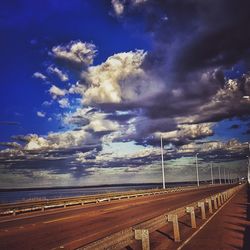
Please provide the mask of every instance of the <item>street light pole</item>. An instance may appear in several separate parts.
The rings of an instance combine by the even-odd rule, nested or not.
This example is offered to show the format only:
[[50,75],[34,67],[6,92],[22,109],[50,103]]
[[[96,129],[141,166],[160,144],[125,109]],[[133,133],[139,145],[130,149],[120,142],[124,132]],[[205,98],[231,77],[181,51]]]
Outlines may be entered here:
[[248,184],[250,184],[250,160],[249,156],[247,156],[248,160],[248,165],[247,178]]
[[165,179],[164,164],[163,151],[163,147],[162,134],[161,137],[161,156],[162,170],[162,175],[163,189],[165,189]]
[[213,163],[211,161],[211,174],[212,186],[214,184],[213,177]]
[[226,182],[226,178],[225,167],[224,170],[224,185]]
[[[248,177],[247,175],[248,180],[248,184],[250,184],[250,159],[248,155]],[[249,156],[250,154],[250,143],[248,142]]]
[[198,164],[198,158],[197,160],[198,153],[196,153],[196,169],[197,181],[197,185],[199,188],[200,183],[199,185],[199,177]]
[[220,166],[218,167],[219,171],[219,181],[221,185],[221,177]]

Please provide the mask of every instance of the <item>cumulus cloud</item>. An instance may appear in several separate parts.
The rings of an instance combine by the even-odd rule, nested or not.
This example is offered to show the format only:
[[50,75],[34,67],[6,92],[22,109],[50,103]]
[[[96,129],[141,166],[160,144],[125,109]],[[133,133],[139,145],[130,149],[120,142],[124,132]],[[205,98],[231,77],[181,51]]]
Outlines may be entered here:
[[79,68],[84,67],[91,65],[96,54],[96,48],[95,44],[78,41],[71,41],[69,44],[65,45],[54,46],[52,49],[52,56],[60,61],[67,63],[71,66]]
[[35,72],[33,75],[34,78],[40,79],[44,81],[47,80],[47,77],[43,74],[39,72]]
[[33,134],[29,136],[29,140],[27,144],[25,145],[24,149],[27,150],[35,150],[43,148],[47,148],[49,145],[48,141],[46,139],[35,134]]
[[39,136],[35,134],[33,134],[29,135],[27,139],[28,141],[24,147],[25,150],[29,150],[48,149],[52,150],[55,149],[59,149],[74,148],[84,146],[91,144],[98,144],[98,138],[96,138],[90,133],[84,130],[81,130],[77,131],[69,131],[58,133],[50,133],[45,137]]
[[182,146],[178,149],[178,154],[183,155],[193,155],[198,152],[201,158],[202,157],[204,160],[209,161],[215,161],[222,162],[235,160],[239,160],[245,157],[248,152],[248,144],[246,143],[239,142],[239,141],[235,139],[231,139],[231,140],[225,142],[219,141],[207,141],[199,143],[192,142]]
[[[146,26],[146,31],[151,33],[153,38],[153,49],[145,56],[143,64],[143,70],[151,75],[158,76],[165,84],[165,88],[160,94],[151,96],[151,99],[147,100],[147,106],[141,102],[137,105],[143,107],[150,117],[189,116],[205,113],[209,113],[208,109],[211,108],[211,113],[214,112],[216,117],[207,114],[207,119],[197,118],[199,122],[225,119],[223,113],[226,113],[229,117],[233,110],[225,110],[225,106],[230,106],[226,99],[233,99],[237,96],[224,96],[224,100],[222,100],[222,95],[229,94],[228,83],[225,79],[224,75],[224,71],[230,67],[240,62],[248,67],[250,37],[250,33],[245,31],[244,24],[249,22],[249,13],[245,10],[249,9],[249,1],[243,1],[236,6],[235,1],[226,1],[203,3],[199,1],[178,1],[178,3],[173,1],[135,1],[132,0],[128,1],[113,1],[114,8],[123,10],[116,14],[122,13],[124,20],[132,18],[135,23],[138,18],[142,18]],[[247,107],[244,108],[243,100],[235,99],[234,104],[237,108],[232,112],[235,113],[240,110],[240,115],[248,114]],[[247,102],[248,92],[249,87],[243,87],[244,84],[238,82],[239,87],[237,93]],[[217,104],[211,104],[211,100],[220,96],[221,105]],[[239,8],[239,12],[235,13],[235,8]],[[167,15],[167,23],[164,21]],[[232,21],[232,16],[234,16],[234,21]],[[201,111],[200,107],[205,107]]]
[[250,101],[249,101],[243,97],[250,94],[250,76],[246,73],[241,79],[235,80],[229,79],[223,88],[219,89],[217,93],[211,98],[211,101],[205,104],[200,107],[200,113],[194,117],[194,122],[214,121],[218,121],[223,119],[235,117],[241,117],[250,115]]
[[4,146],[8,148],[20,149],[21,147],[21,145],[19,143],[15,142],[0,142],[0,146]]
[[[177,125],[187,123],[191,124],[217,121],[226,117],[225,113],[229,116],[233,113],[224,109],[227,105],[226,98],[232,101],[234,94],[228,94],[232,88],[232,81],[237,82],[238,86],[238,91],[233,90],[242,100],[246,102],[244,96],[248,95],[248,85],[246,75],[244,83],[240,80],[232,80],[226,81],[222,71],[216,68],[208,71],[204,70],[193,73],[183,81],[179,79],[178,81],[171,81],[172,77],[166,78],[166,76],[162,77],[161,73],[157,75],[158,71],[154,64],[149,63],[149,59],[152,58],[152,53],[148,54],[141,50],[119,53],[111,56],[102,64],[86,68],[82,71],[81,78],[76,84],[72,85],[68,91],[64,90],[62,92],[55,89],[54,100],[58,95],[73,94],[79,94],[82,98],[82,104],[87,105],[95,106],[106,112],[111,112],[114,114],[118,110],[125,110],[128,112],[132,110],[138,110],[139,112],[134,113],[136,119],[130,119],[129,123],[125,121],[121,121],[118,115],[113,115],[112,120],[117,122],[117,126],[121,131],[111,128],[110,136],[106,134],[104,140],[133,140],[144,145],[155,143],[156,136],[157,131],[175,133],[178,138],[174,143],[182,143],[202,137],[213,135],[211,131],[204,132],[199,135],[202,125],[189,130],[178,127]],[[85,124],[86,120],[81,118],[76,114],[73,120],[79,124]],[[111,116],[104,118],[108,131],[111,123],[108,120]],[[98,131],[90,127],[95,122],[87,121],[92,124],[87,126],[89,130]],[[245,107],[242,115],[248,114],[247,108]],[[198,131],[195,137],[191,131],[196,129]],[[240,112],[237,108],[234,113]],[[95,124],[101,123],[99,119]],[[237,105],[242,109],[243,105]],[[65,102],[63,99],[58,102]],[[221,105],[217,106],[220,101]]]
[[49,92],[54,100],[55,99],[58,97],[61,97],[66,95],[67,91],[65,89],[61,89],[58,87],[54,85],[53,84],[49,90]]
[[69,79],[67,74],[63,72],[59,69],[56,67],[51,66],[48,68],[48,72],[55,75],[63,82],[68,81]]
[[[122,0],[111,0],[114,11],[117,16],[121,16],[124,12],[126,3],[126,1]],[[145,2],[147,2],[147,0],[130,0],[130,4],[133,6],[135,6],[141,4]]]
[[42,118],[46,116],[46,113],[45,112],[37,111],[37,115],[38,117],[42,117]]
[[[114,11],[121,21],[131,20],[145,24],[145,32],[149,32],[153,48],[147,52],[140,50],[117,53],[109,57],[102,63],[93,65],[97,50],[95,44],[72,40],[69,44],[53,46],[51,54],[55,62],[48,70],[62,81],[68,81],[68,76],[63,72],[74,73],[77,82],[66,90],[52,85],[49,92],[62,108],[67,108],[76,96],[82,100],[77,108],[57,115],[66,131],[41,136],[33,134],[14,138],[22,145],[4,144],[8,148],[1,151],[0,161],[14,164],[14,158],[26,162],[32,168],[31,160],[57,161],[58,166],[62,166],[60,161],[64,159],[75,175],[89,175],[106,169],[111,172],[118,171],[133,173],[142,167],[152,170],[151,166],[159,164],[160,154],[160,135],[162,135],[166,145],[172,147],[172,151],[165,155],[169,161],[183,156],[192,157],[196,151],[204,161],[214,159],[218,161],[228,159],[238,159],[246,153],[246,146],[234,139],[228,142],[210,141],[201,142],[201,138],[206,138],[214,134],[213,127],[215,122],[234,117],[246,117],[250,115],[250,77],[248,73],[236,79],[227,76],[226,71],[240,62],[247,70],[249,66],[250,36],[249,1],[244,0],[237,3],[233,0],[209,1],[183,0],[179,1],[143,0],[112,0]],[[120,142],[148,146],[134,153],[122,152],[108,152],[103,149],[106,145]],[[47,77],[36,71],[34,76],[45,81]],[[54,167],[61,174],[64,168]]]
[[124,6],[122,2],[119,0],[112,0],[112,4],[115,12],[118,16],[122,14],[124,10]]
[[[100,151],[93,150],[88,152],[82,153],[78,153],[76,159],[77,162],[80,162],[84,164],[90,164],[93,166],[100,167],[102,166],[111,168],[115,166],[119,166],[124,169],[122,170],[124,171],[129,167],[134,167],[138,168],[142,167],[143,162],[146,163],[147,161],[151,163],[151,162],[155,161],[155,159],[159,157],[161,153],[159,148],[150,147],[146,148],[140,149],[134,152],[129,152],[131,153],[120,151],[116,151],[104,149]],[[138,169],[134,169],[134,171],[138,171]],[[130,171],[132,170],[131,168]]]
[[70,107],[70,104],[68,99],[67,98],[63,98],[58,101],[58,102],[61,108],[66,108]]
[[187,125],[188,124],[183,125],[179,125],[177,126],[177,130],[172,131],[163,133],[156,132],[155,134],[156,138],[160,138],[161,135],[163,139],[168,142],[174,143],[178,143],[185,144],[189,142],[187,141],[194,140],[204,138],[210,136],[214,134],[212,127],[215,124],[209,123],[205,123],[201,124],[197,124]]
[[52,105],[53,101],[52,100],[50,101],[44,101],[42,104],[42,106],[48,107],[48,106]]
[[79,108],[74,112],[69,114],[64,117],[64,124],[67,125],[75,125],[78,127],[83,128],[88,131],[92,131],[93,133],[108,132],[115,131],[119,129],[119,123],[115,121],[108,120],[107,118],[107,114],[97,111],[93,110],[90,108],[85,108],[81,109]]
[[108,58],[105,62],[100,65],[89,67],[88,71],[83,73],[83,77],[90,87],[84,91],[84,98],[83,102],[86,104],[103,103],[119,103],[129,101],[133,101],[147,96],[149,93],[156,92],[155,88],[153,88],[151,80],[145,73],[141,67],[145,57],[146,53],[142,50],[138,50],[134,52],[133,51],[120,53],[114,55]]

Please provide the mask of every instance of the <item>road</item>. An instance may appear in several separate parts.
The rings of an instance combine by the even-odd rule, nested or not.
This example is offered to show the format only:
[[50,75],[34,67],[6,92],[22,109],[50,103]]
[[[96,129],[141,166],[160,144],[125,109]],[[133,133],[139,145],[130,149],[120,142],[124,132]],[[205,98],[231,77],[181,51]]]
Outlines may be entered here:
[[135,198],[128,200],[122,200],[105,203],[96,204],[63,209],[58,209],[51,211],[20,215],[16,217],[4,217],[0,218],[0,249],[8,250],[19,249],[17,250],[40,249],[74,249],[115,232],[134,225],[138,223],[154,217],[163,213],[185,205],[213,194],[228,189],[227,185],[218,186],[191,190],[174,193]]

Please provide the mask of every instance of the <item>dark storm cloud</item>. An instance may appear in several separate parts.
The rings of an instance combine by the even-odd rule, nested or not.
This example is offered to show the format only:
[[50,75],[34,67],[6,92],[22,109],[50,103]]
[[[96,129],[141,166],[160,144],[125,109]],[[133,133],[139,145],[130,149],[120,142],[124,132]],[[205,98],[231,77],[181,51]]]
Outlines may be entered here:
[[[11,151],[9,150],[0,152],[0,165],[4,166],[4,169],[8,169],[12,171],[17,171],[23,174],[28,177],[32,174],[32,171],[51,171],[55,174],[63,174],[70,173],[74,176],[74,171],[70,171],[72,167],[78,167],[79,163],[74,161],[77,153],[83,153],[90,152],[94,150],[96,155],[103,148],[99,145],[94,145],[90,146],[86,146],[65,149],[43,150],[23,150],[19,147],[13,147],[17,150]],[[82,168],[82,175],[84,175],[85,170]]]
[[88,125],[90,121],[88,121],[90,120],[86,118],[79,115],[74,116],[70,117],[70,119],[68,119],[68,123],[75,125],[79,127],[82,127]]
[[[155,40],[157,41],[156,52],[164,52],[154,54],[150,57],[155,65],[160,64],[167,61],[167,57],[171,56],[170,48],[175,54],[172,61],[175,69],[184,74],[194,70],[211,67],[219,67],[223,66],[227,67],[236,63],[242,60],[248,61],[249,57],[250,26],[250,2],[247,0],[236,1],[232,0],[222,0],[218,1],[214,0],[205,1],[193,0],[182,0],[178,1],[172,0],[149,0],[139,4],[134,4],[134,1],[126,1],[124,15],[125,18],[129,17],[136,20],[141,16],[145,18],[146,30],[153,33]],[[174,42],[176,46],[170,46]]]
[[[132,1],[113,1],[114,9],[120,21],[144,24],[145,31],[151,34],[153,41],[153,48],[146,56],[142,66],[143,70],[155,80],[155,88],[157,88],[157,78],[165,83],[165,89],[159,93],[150,96],[145,99],[117,104],[100,104],[101,108],[108,110],[118,110],[141,109],[143,116],[150,118],[144,123],[136,123],[136,134],[135,139],[139,145],[157,144],[156,140],[151,133],[159,131],[170,131],[174,129],[174,124],[176,118],[192,117],[188,121],[184,119],[183,124],[195,124],[207,122],[215,122],[234,117],[247,118],[250,113],[250,104],[249,100],[250,90],[250,80],[249,73],[232,82],[228,81],[224,75],[224,70],[231,70],[232,66],[243,64],[245,68],[249,70],[250,46],[250,2],[246,0],[239,1],[227,0],[218,1],[212,0],[208,1],[188,0],[151,0],[139,2],[131,0]],[[197,139],[187,136],[173,143],[181,145]],[[155,126],[156,120],[168,118],[169,127],[167,123]],[[115,8],[115,2],[120,3],[124,8]],[[179,119],[178,124],[182,123],[183,119]]]
[[[201,106],[207,104],[211,99],[226,83],[223,71],[240,62],[248,66],[250,55],[250,2],[246,0],[236,2],[232,0],[212,1],[183,0],[179,1],[169,0],[151,0],[140,2],[132,1],[119,1],[123,4],[124,10],[121,14],[122,20],[127,21],[140,22],[142,17],[145,24],[145,30],[153,35],[153,50],[148,53],[143,65],[144,70],[151,75],[159,77],[164,81],[166,86],[165,91],[149,98],[143,103],[137,102],[128,104],[124,103],[123,108],[143,107],[149,117],[155,118],[164,117],[173,117],[187,115],[199,115]],[[218,121],[229,117],[242,116],[249,113],[248,108],[240,104],[233,107],[231,99],[222,103],[203,108],[206,112],[205,117],[198,118],[196,122],[213,121]],[[243,96],[249,94],[249,89],[239,89],[239,93]],[[239,102],[239,98],[235,98],[235,102]],[[119,109],[119,104],[114,106]],[[242,87],[244,84],[239,83]]]
[[108,120],[112,120],[122,122],[120,123],[125,122],[127,121],[135,116],[135,113],[125,114],[121,114],[119,115],[115,113],[110,113],[112,114],[108,114],[106,117]]

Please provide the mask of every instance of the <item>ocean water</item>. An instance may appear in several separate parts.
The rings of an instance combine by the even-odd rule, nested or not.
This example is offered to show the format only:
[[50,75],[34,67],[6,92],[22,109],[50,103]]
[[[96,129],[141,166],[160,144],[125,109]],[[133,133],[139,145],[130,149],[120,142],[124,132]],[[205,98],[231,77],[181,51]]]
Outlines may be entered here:
[[93,187],[75,188],[71,188],[39,189],[20,190],[6,191],[0,191],[0,203],[6,203],[22,201],[29,200],[41,200],[59,198],[69,197],[73,197],[87,195],[101,194],[103,193],[118,192],[134,190],[151,189],[156,188],[160,188],[160,185],[137,185],[133,186],[117,186]]
[[[42,189],[15,190],[5,191],[0,191],[0,204],[6,203],[17,202],[31,200],[40,200],[60,198],[71,197],[99,194],[117,192],[127,191],[140,190],[152,189],[161,188],[161,184],[144,184],[140,185],[113,186],[97,187],[92,187],[70,188],[64,188]],[[184,186],[192,184],[190,183],[171,183],[166,185],[166,187]]]

